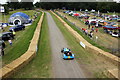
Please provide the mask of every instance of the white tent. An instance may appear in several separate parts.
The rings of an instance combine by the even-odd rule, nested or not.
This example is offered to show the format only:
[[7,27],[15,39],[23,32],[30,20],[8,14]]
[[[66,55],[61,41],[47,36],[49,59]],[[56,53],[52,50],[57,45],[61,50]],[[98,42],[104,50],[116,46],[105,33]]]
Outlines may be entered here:
[[86,9],[85,11],[87,12],[89,10]]
[[91,12],[95,12],[96,11],[92,9]]

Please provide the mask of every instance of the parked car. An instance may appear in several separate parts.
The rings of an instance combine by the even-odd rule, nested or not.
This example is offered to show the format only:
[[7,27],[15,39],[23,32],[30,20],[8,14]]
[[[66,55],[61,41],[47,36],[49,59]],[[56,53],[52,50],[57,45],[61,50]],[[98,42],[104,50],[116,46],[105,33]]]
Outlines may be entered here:
[[113,32],[112,35],[114,37],[119,37],[119,34],[117,32]]
[[23,25],[18,25],[14,27],[10,27],[9,30],[11,33],[14,29],[15,32],[18,31],[25,29],[25,26]]
[[84,19],[89,19],[90,16],[84,16]]
[[118,17],[117,22],[120,22],[120,18],[119,19]]
[[0,37],[2,40],[6,41],[10,39],[14,39],[14,36],[12,32],[6,32],[2,33],[2,35]]

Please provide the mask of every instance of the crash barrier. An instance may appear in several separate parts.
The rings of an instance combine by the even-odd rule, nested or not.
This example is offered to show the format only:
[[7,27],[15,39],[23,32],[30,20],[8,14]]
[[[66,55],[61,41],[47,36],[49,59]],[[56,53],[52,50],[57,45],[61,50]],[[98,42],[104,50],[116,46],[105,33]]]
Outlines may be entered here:
[[106,75],[112,78],[118,78],[116,79],[120,80],[120,73],[119,75],[120,70],[116,69],[110,69],[112,70],[107,70],[107,72],[105,72]]
[[36,49],[38,44],[40,32],[41,31],[41,27],[44,15],[44,12],[42,12],[42,15],[39,21],[35,31],[32,39],[28,49],[24,54],[15,60],[10,63],[6,65],[2,68],[1,67],[0,71],[2,71],[2,73],[0,73],[0,78],[7,78],[8,77],[17,71],[28,63],[35,57],[37,50],[38,49]]
[[83,42],[84,43],[86,47],[85,48],[90,51],[97,54],[98,55],[105,57],[107,59],[112,62],[117,66],[119,66],[120,64],[120,58],[116,56],[111,54],[108,52],[106,52],[92,45],[85,40],[82,36],[77,33],[77,31],[73,30],[64,20],[52,11],[51,11],[64,25],[73,35],[79,42]]

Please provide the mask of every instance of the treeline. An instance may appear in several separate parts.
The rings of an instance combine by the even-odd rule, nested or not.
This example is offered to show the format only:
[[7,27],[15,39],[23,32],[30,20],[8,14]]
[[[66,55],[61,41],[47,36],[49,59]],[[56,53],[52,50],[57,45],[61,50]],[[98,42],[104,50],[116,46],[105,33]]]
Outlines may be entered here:
[[5,7],[5,14],[9,14],[9,10],[12,10],[21,9],[21,8],[26,10],[30,10],[36,8],[41,8],[49,10],[50,9],[59,9],[57,8],[61,9],[65,8],[69,10],[81,10],[79,9],[86,10],[84,9],[92,10],[90,9],[99,10],[101,12],[105,12],[109,11],[110,12],[115,12],[113,11],[118,12],[120,12],[120,5],[119,3],[111,2],[38,2],[35,4],[32,3],[34,2],[24,2],[24,0],[20,0],[22,1],[20,2],[17,0],[13,0],[16,2],[12,2],[12,0],[11,1],[10,3],[8,0],[7,4],[2,5]]
[[24,0],[20,0],[22,1],[20,2],[17,0],[9,0],[11,1],[8,0],[8,2],[6,2],[6,4],[1,5],[4,6],[5,10],[6,11],[2,14],[9,14],[10,9],[12,12],[12,10],[21,9],[29,10],[34,9],[34,7],[33,2],[24,2]]
[[38,8],[49,9],[58,9],[58,8],[62,9],[64,6],[66,9],[75,10],[81,10],[79,9],[86,10],[84,9],[92,10],[90,9],[98,10],[102,12],[108,12],[106,11],[112,12],[116,11],[114,12],[120,12],[120,4],[119,3],[111,2],[50,2],[52,3],[48,2],[39,2],[34,5]]
[[29,10],[34,8],[33,2],[7,2],[7,6],[12,10],[21,9],[22,8],[26,10]]

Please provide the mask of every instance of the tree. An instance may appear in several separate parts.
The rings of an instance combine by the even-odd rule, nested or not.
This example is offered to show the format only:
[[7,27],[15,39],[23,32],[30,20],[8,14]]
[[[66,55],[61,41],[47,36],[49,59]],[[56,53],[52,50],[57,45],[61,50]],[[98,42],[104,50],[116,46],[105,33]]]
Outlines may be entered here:
[[33,0],[21,0],[21,7],[25,9],[25,10],[29,10],[33,9],[34,5],[33,4]]
[[9,15],[9,9],[7,5],[8,4],[5,4],[1,6],[4,6],[5,12],[3,13],[7,15],[8,13]]
[[8,7],[14,10],[21,8],[20,6],[21,6],[18,0],[8,0],[7,5]]
[[120,12],[120,5],[118,3],[112,2],[37,2],[35,5],[38,9],[39,7],[45,9],[55,9],[59,8],[62,9],[62,7],[66,7],[66,9],[72,10],[76,9],[74,10],[81,10],[79,9],[85,10],[86,9],[90,10],[94,9],[95,10],[99,10],[101,12],[105,12],[109,11],[114,12],[115,11],[116,12]]

